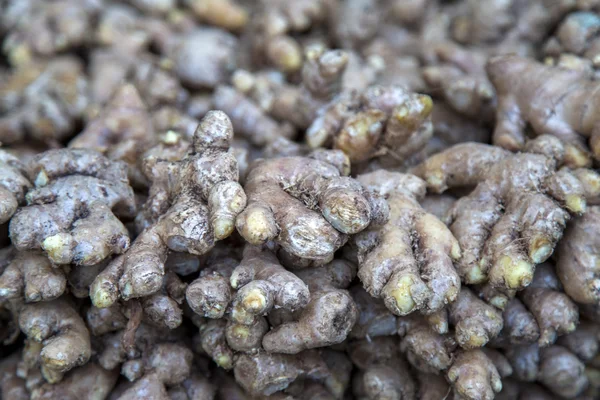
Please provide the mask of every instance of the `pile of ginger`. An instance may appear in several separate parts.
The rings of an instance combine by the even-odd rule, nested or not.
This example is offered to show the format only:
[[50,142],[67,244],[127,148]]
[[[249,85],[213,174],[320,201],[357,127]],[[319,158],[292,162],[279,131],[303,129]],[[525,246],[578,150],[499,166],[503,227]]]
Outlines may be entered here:
[[0,399],[309,400],[457,400],[600,399],[600,116],[600,0],[126,0],[6,0],[0,4]]

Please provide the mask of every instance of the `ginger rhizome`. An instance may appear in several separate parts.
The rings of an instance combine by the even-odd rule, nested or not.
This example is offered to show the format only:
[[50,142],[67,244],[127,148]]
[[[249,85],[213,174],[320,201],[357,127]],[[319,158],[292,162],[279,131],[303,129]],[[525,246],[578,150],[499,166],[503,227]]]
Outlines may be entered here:
[[348,236],[362,231],[370,224],[380,224],[386,221],[387,210],[383,201],[367,192],[359,182],[347,176],[349,172],[348,158],[339,151],[317,151],[306,157],[287,157],[257,161],[246,177],[244,189],[248,197],[248,206],[237,218],[236,225],[238,231],[245,240],[254,245],[261,245],[270,240],[275,241],[286,252],[296,257],[314,260],[324,263],[330,261],[335,253],[347,240]]
[[310,147],[332,146],[345,152],[353,163],[363,162],[375,157],[380,157],[389,164],[402,164],[407,158],[425,147],[433,132],[430,115],[433,108],[433,102],[429,96],[409,92],[400,86],[371,86],[361,93],[351,92],[342,94],[317,112],[317,116],[307,130],[306,139]]
[[473,143],[459,144],[433,156],[415,168],[414,172],[427,182],[428,189],[439,194],[449,188],[464,187],[476,187],[470,194],[459,199],[450,210],[445,220],[460,245],[462,256],[457,263],[457,269],[461,277],[466,283],[475,284],[489,281],[490,286],[515,290],[521,289],[532,282],[535,265],[546,260],[552,253],[566,226],[571,214],[580,214],[586,211],[585,183],[578,180],[575,174],[564,168],[559,169],[565,158],[565,148],[555,137],[545,135],[528,143],[528,152],[513,154],[498,147]]
[[117,217],[131,218],[137,212],[132,188],[128,184],[126,165],[120,162],[110,160],[92,150],[76,149],[63,149],[61,150],[50,150],[35,157],[27,166],[28,177],[34,185],[27,193],[25,197],[26,204],[17,211],[10,222],[10,237],[15,247],[20,251],[43,250],[54,264],[63,264],[94,265],[114,254],[121,254],[129,248],[130,239],[127,229]]
[[453,260],[458,260],[461,254],[458,243],[448,228],[434,216],[424,211],[417,201],[425,195],[425,182],[412,175],[381,171],[360,175],[357,179],[369,190],[386,199],[390,209],[390,217],[388,223],[382,226],[368,229],[353,237],[352,243],[358,252],[359,268],[358,275],[366,290],[373,296],[382,298],[389,309],[396,315],[405,315],[417,310],[427,314],[438,311],[456,299],[460,291],[460,280],[453,264]]
[[20,312],[19,323],[21,330],[30,340],[41,343],[41,370],[44,377],[49,383],[55,383],[62,380],[64,373],[75,367],[83,365],[90,359],[91,351],[90,335],[85,323],[78,313],[75,307],[65,298],[55,300],[40,302],[26,305]]
[[[537,134],[553,134],[565,144],[565,164],[574,167],[590,166],[592,156],[597,159],[600,157],[600,126],[590,104],[596,100],[594,95],[597,85],[579,71],[556,67],[545,66],[532,60],[515,56],[505,56],[491,59],[487,67],[488,74],[498,93],[497,124],[494,133],[494,143],[511,150],[519,150],[525,148],[525,125],[529,124]],[[533,86],[537,90],[529,90]],[[585,143],[589,139],[589,145]]]
[[223,112],[214,111],[207,114],[198,127],[194,136],[193,151],[186,158],[175,162],[152,157],[145,159],[145,168],[152,183],[150,195],[145,207],[152,210],[146,227],[137,238],[127,253],[116,259],[96,278],[90,290],[93,303],[102,308],[114,303],[119,296],[124,299],[147,296],[157,292],[162,287],[165,270],[164,264],[169,250],[200,255],[209,251],[217,241],[225,238],[233,232],[236,217],[246,206],[246,196],[238,181],[237,161],[228,151],[233,134],[229,119]]
[[18,158],[5,151],[0,149],[0,184],[0,224],[6,223],[13,215],[19,206],[24,203],[26,193],[32,186],[27,177],[25,166]]

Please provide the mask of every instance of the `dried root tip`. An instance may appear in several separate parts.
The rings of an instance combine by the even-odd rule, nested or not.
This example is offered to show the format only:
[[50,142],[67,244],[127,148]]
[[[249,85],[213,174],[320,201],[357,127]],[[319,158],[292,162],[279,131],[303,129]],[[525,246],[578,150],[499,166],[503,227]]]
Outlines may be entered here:
[[492,361],[480,350],[470,350],[468,351],[460,351],[457,355],[452,367],[448,370],[447,377],[456,392],[465,399],[474,400],[493,400],[496,394],[502,390],[502,384],[500,376]]
[[186,0],[186,4],[194,11],[195,15],[207,23],[233,31],[237,31],[243,28],[248,23],[248,12],[234,1],[226,0]]
[[224,181],[214,186],[209,196],[208,203],[211,210],[211,223],[216,240],[223,240],[232,234],[235,228],[235,220],[238,214],[242,212],[246,205],[246,196],[240,184],[232,181]]

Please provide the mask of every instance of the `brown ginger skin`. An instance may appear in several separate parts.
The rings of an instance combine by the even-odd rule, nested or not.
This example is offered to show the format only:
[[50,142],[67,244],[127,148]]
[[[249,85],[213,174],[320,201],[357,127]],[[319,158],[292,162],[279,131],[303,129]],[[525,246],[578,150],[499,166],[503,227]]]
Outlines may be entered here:
[[56,300],[29,304],[22,309],[19,316],[19,324],[22,332],[31,340],[42,343],[41,355],[41,362],[43,377],[50,383],[55,383],[61,381],[64,373],[75,367],[85,364],[91,356],[91,348],[89,331],[73,306],[69,304],[67,299],[62,298]]
[[82,116],[89,100],[87,94],[87,83],[82,62],[76,58],[67,56],[53,58],[50,62],[33,62],[18,68],[0,84],[0,109],[3,114],[0,118],[0,141],[4,144],[12,144],[20,142],[26,139],[34,140],[49,144],[54,144],[69,138],[74,132],[77,122]]
[[600,247],[599,236],[594,233],[600,225],[600,207],[595,206],[589,208],[585,214],[569,223],[562,239],[559,243],[557,249],[558,258],[556,264],[556,272],[564,288],[566,294],[577,302],[587,304],[597,304],[600,299],[600,265],[599,261],[600,253]]
[[118,378],[118,369],[110,371],[104,369],[94,361],[90,363],[70,371],[60,383],[54,384],[47,383],[38,388],[34,389],[31,395],[31,399],[42,400],[49,400],[58,398],[68,400],[75,400],[84,398],[93,399],[102,399],[108,397],[116,383]]
[[38,155],[28,163],[28,175],[35,186],[26,194],[26,206],[19,209],[12,219],[10,225],[10,234],[13,244],[20,251],[42,249],[55,264],[64,264],[93,265],[102,261],[113,254],[121,254],[129,248],[129,235],[125,227],[117,217],[130,217],[136,212],[133,192],[128,183],[125,165],[117,161],[111,161],[93,150],[75,149],[48,150]]
[[118,398],[121,400],[135,400],[140,396],[162,400],[169,399],[166,387],[181,384],[190,374],[192,366],[193,354],[188,348],[180,344],[174,343],[162,343],[155,346],[144,359],[143,364],[144,375],[139,379]]
[[563,291],[559,281],[554,272],[553,266],[548,263],[540,264],[536,270],[533,280],[529,286],[519,293],[520,298],[534,316],[538,324],[540,332],[540,336],[538,342],[541,347],[546,346],[555,342],[558,336],[569,333],[575,330],[579,319],[578,307],[573,302]]
[[564,398],[575,398],[588,386],[588,380],[584,372],[584,364],[572,353],[560,346],[551,346],[540,350],[540,367],[538,380],[552,392]]
[[456,301],[449,305],[449,318],[450,322],[455,328],[455,334],[458,344],[465,349],[473,349],[478,347],[482,347],[490,340],[497,336],[503,328],[503,319],[500,311],[477,298],[470,289],[463,287]]
[[382,161],[396,165],[401,164],[410,156],[425,147],[433,132],[430,115],[433,108],[433,102],[429,96],[410,92],[399,86],[372,86],[359,93],[344,93],[320,110],[307,130],[306,139],[310,147],[332,146],[345,152],[353,163],[366,161],[375,157],[383,157]]
[[474,284],[489,281],[490,286],[515,290],[527,286],[532,280],[535,265],[544,261],[550,256],[556,243],[560,238],[571,213],[580,214],[586,210],[585,190],[582,182],[566,169],[557,170],[564,158],[565,148],[555,137],[544,135],[528,143],[528,152],[514,155],[498,147],[473,143],[459,144],[433,156],[415,168],[413,172],[427,181],[429,190],[439,193],[450,187],[476,187],[472,192],[455,203],[445,221],[459,242],[462,250],[462,256],[457,265],[458,272],[466,283]]
[[235,322],[243,324],[252,324],[256,316],[268,314],[273,307],[286,310],[291,312],[302,309],[309,303],[310,297],[309,287],[298,277],[284,268],[271,251],[254,246],[246,245],[241,262],[233,271],[230,277],[230,283],[232,288],[237,291],[233,299],[231,317]]
[[318,151],[307,157],[286,157],[275,159],[257,161],[247,176],[244,188],[248,197],[248,206],[238,217],[236,222],[237,230],[249,244],[261,245],[272,239],[287,252],[296,257],[314,260],[323,263],[330,261],[333,257],[333,253],[343,245],[347,239],[347,235],[354,234],[364,229],[372,222],[380,224],[386,220],[385,207],[380,199],[373,198],[357,181],[347,176],[349,167],[348,159],[339,151]]
[[576,330],[559,338],[557,344],[566,348],[576,355],[581,360],[586,363],[594,359],[600,350],[600,346],[599,342],[600,338],[600,327],[598,324],[587,321],[581,321]]
[[447,377],[457,394],[463,398],[471,400],[493,400],[496,394],[502,390],[502,384],[500,376],[492,361],[488,358],[482,350],[476,349],[474,350],[463,350],[459,351],[453,364],[447,373]]
[[460,290],[460,280],[452,262],[460,257],[460,250],[456,240],[446,226],[434,216],[425,212],[417,202],[424,196],[425,188],[424,182],[415,176],[379,170],[375,172],[358,176],[358,180],[369,190],[386,199],[390,208],[390,218],[388,223],[382,226],[366,230],[353,238],[353,245],[358,249],[359,267],[358,275],[367,291],[373,296],[382,298],[389,309],[396,315],[406,315],[418,309],[427,314],[437,311],[456,299]]
[[308,350],[295,355],[291,355],[261,352],[254,355],[240,354],[236,360],[234,368],[234,373],[237,383],[253,396],[269,396],[286,388],[298,378],[321,379],[326,378],[328,374],[327,365],[315,350]]
[[399,349],[396,341],[391,337],[378,337],[372,341],[363,340],[352,343],[349,348],[349,356],[359,371],[355,373],[352,380],[353,394],[359,398],[368,399],[416,399],[416,385],[409,371],[408,365],[400,356]]
[[534,316],[518,298],[513,298],[507,304],[503,312],[503,328],[499,335],[492,342],[497,346],[510,346],[531,344],[538,341],[540,334],[540,329]]
[[[511,150],[519,150],[524,148],[525,141],[524,130],[525,124],[529,124],[537,134],[552,134],[565,143],[566,151],[565,163],[572,167],[589,166],[591,161],[589,153],[595,158],[600,158],[600,126],[593,111],[596,100],[594,96],[596,85],[578,71],[545,66],[529,59],[511,55],[491,59],[487,66],[487,72],[498,93],[498,122],[494,134],[494,143]],[[589,148],[584,142],[589,137]],[[538,89],[530,90],[533,86]]]
[[0,150],[0,184],[0,224],[7,223],[16,211],[20,204],[24,202],[25,198],[25,194],[32,185],[27,178],[25,167],[18,158],[3,150]]
[[310,290],[310,302],[302,309],[293,314],[293,321],[281,324],[267,333],[262,340],[263,348],[268,352],[295,354],[307,349],[329,346],[344,341],[350,332],[356,321],[358,313],[352,297],[345,289],[349,286],[357,271],[353,264],[345,260],[338,259],[322,267],[316,267],[297,271],[296,275],[303,280]]
[[66,289],[67,280],[63,271],[60,267],[54,266],[42,252],[27,251],[18,253],[10,263],[4,270],[0,276],[0,300],[13,299],[23,299],[27,302],[49,301],[60,297]]
[[29,394],[25,384],[25,380],[18,376],[18,365],[21,360],[19,352],[16,352],[10,356],[5,356],[0,363],[0,394],[1,398],[6,399],[25,400],[29,399]]
[[90,289],[92,301],[97,307],[105,307],[114,303],[119,296],[124,299],[146,296],[155,293],[162,287],[165,270],[164,264],[169,250],[200,255],[209,251],[217,241],[225,238],[232,233],[236,216],[246,205],[246,196],[238,182],[238,172],[235,158],[227,151],[231,142],[233,133],[228,117],[222,112],[214,111],[207,114],[198,127],[194,137],[193,153],[179,162],[151,158],[146,160],[149,177],[155,176],[157,187],[151,190],[152,196],[148,201],[155,203],[157,208],[165,211],[140,234],[128,252],[115,260],[97,277]]
[[387,308],[382,300],[369,295],[361,285],[354,285],[349,290],[358,310],[358,315],[357,320],[350,334],[350,337],[360,339],[367,337],[373,338],[380,336],[389,336],[397,333],[397,317]]

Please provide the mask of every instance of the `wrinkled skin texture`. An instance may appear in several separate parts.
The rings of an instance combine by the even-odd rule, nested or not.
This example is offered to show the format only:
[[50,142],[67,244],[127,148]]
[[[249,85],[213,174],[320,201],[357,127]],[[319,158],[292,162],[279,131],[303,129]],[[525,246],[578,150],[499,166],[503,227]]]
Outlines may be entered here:
[[368,190],[386,199],[390,209],[390,221],[381,227],[367,229],[353,238],[353,245],[358,249],[359,269],[358,275],[367,291],[373,296],[382,298],[390,311],[397,315],[405,315],[418,310],[428,314],[438,311],[456,299],[460,290],[460,280],[452,262],[460,257],[460,249],[456,240],[446,226],[434,216],[425,212],[418,203],[418,199],[423,197],[425,189],[424,181],[412,175],[381,171],[361,175],[357,178]]
[[19,206],[25,199],[25,194],[32,185],[26,177],[25,167],[19,159],[5,151],[0,150],[0,225],[8,222]]
[[238,291],[233,299],[231,317],[235,322],[243,324],[252,324],[256,316],[268,314],[273,307],[286,310],[292,312],[304,308],[308,303],[310,299],[309,287],[298,277],[281,266],[275,255],[269,251],[253,246],[246,246],[241,263],[233,271],[230,278],[231,287]]
[[42,344],[41,353],[41,364],[43,377],[50,383],[55,383],[61,381],[64,373],[75,367],[85,364],[91,356],[90,336],[85,324],[73,306],[65,299],[58,299],[52,301],[42,302],[26,305],[20,313],[19,318],[19,323],[21,330],[29,339]]
[[198,127],[194,136],[193,153],[180,161],[175,162],[154,157],[145,158],[145,167],[148,177],[154,181],[145,208],[150,210],[150,215],[155,217],[147,220],[147,227],[139,236],[126,254],[114,260],[96,279],[90,288],[92,301],[97,307],[108,307],[120,297],[126,299],[147,296],[160,290],[165,272],[164,264],[169,250],[200,255],[207,253],[217,241],[225,238],[232,233],[236,216],[243,210],[246,204],[246,197],[238,181],[237,161],[228,151],[233,134],[229,118],[222,112],[214,111],[207,114]]
[[16,255],[0,276],[0,300],[11,299],[23,299],[27,302],[49,301],[57,298],[62,295],[66,288],[67,281],[63,270],[52,265],[52,264],[45,255],[39,252],[27,251]]
[[296,275],[307,285],[310,291],[310,301],[304,308],[293,315],[293,321],[283,323],[270,331],[265,335],[262,341],[263,348],[269,352],[294,354],[306,349],[328,346],[339,343],[345,340],[356,321],[358,314],[356,307],[352,298],[346,290],[355,275],[356,267],[346,260],[335,260],[322,267],[316,267],[297,271]]
[[538,324],[540,332],[540,336],[538,342],[540,346],[547,346],[555,342],[558,336],[569,333],[575,330],[579,319],[578,308],[568,296],[564,293],[556,275],[555,275],[553,266],[547,262],[537,267],[532,283],[519,294],[520,298],[534,316]]
[[557,249],[558,257],[556,264],[556,273],[560,279],[566,293],[575,301],[586,304],[597,304],[600,299],[600,250],[599,235],[594,234],[600,225],[600,207],[595,206],[589,208],[584,215],[570,222]]
[[366,89],[359,94],[354,92],[342,94],[320,109],[312,123],[307,130],[306,139],[310,147],[315,148],[329,146],[344,151],[353,163],[363,162],[376,157],[381,157],[382,162],[395,165],[401,164],[413,154],[424,148],[433,133],[433,129],[430,116],[433,108],[432,99],[428,96],[409,92],[399,86],[373,86]]
[[502,391],[502,385],[499,373],[490,359],[480,350],[471,350],[467,351],[462,351],[458,353],[452,367],[448,370],[447,377],[456,392],[463,398],[471,400],[492,400],[498,392]]
[[320,151],[309,157],[286,157],[275,159],[257,161],[247,176],[244,188],[248,197],[248,206],[238,217],[236,223],[237,229],[244,239],[253,245],[261,245],[272,239],[287,252],[296,257],[314,260],[323,263],[332,260],[334,252],[346,242],[348,235],[354,234],[366,228],[371,222],[382,223],[386,218],[381,200],[373,198],[356,180],[345,176],[348,172],[348,160],[338,151]]
[[533,278],[535,265],[544,261],[549,257],[562,234],[570,215],[583,213],[586,209],[586,202],[584,184],[572,173],[566,169],[557,170],[564,158],[565,149],[555,137],[544,135],[528,143],[528,152],[514,155],[500,148],[482,144],[471,143],[459,144],[433,156],[415,168],[413,172],[425,180],[430,190],[439,193],[450,187],[476,187],[471,193],[457,201],[449,212],[445,221],[459,242],[463,255],[456,266],[463,281],[470,284],[488,282],[491,286],[510,290],[521,289],[529,284]]
[[477,298],[470,289],[463,287],[456,301],[449,305],[449,319],[451,324],[455,326],[455,334],[457,342],[462,348],[471,349],[484,346],[490,340],[497,336],[503,328],[503,319],[500,311]]
[[[555,67],[546,67],[532,60],[510,55],[490,60],[487,67],[488,74],[498,93],[498,122],[494,134],[494,143],[511,150],[522,150],[525,143],[524,130],[525,124],[530,124],[537,134],[552,134],[564,142],[567,150],[566,164],[572,167],[590,166],[592,156],[596,159],[600,158],[600,126],[593,110],[598,100],[594,94],[597,86],[579,71]],[[585,138],[589,138],[589,148],[585,142]]]
[[19,209],[12,219],[10,225],[10,236],[15,247],[21,251],[42,249],[55,264],[94,265],[114,254],[121,254],[129,248],[129,236],[125,227],[117,217],[131,217],[135,212],[135,203],[132,190],[128,184],[125,164],[109,160],[94,150],[75,149],[48,150],[38,155],[27,164],[28,176],[35,186],[26,194],[26,206]]

